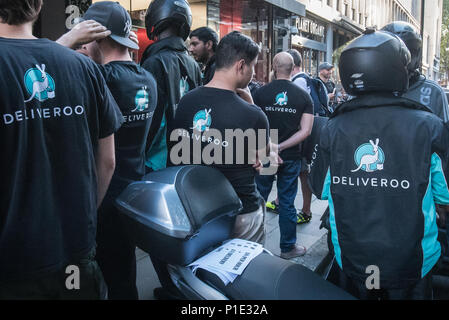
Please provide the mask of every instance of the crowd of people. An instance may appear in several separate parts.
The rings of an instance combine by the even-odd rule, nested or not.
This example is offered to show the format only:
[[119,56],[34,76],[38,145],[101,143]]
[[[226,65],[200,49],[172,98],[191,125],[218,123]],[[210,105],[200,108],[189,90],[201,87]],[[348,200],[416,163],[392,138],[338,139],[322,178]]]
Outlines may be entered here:
[[[138,41],[131,29],[131,18],[125,8],[113,1],[99,1],[90,6],[80,23],[55,42],[34,37],[32,30],[42,6],[42,0],[3,1],[0,10],[0,87],[2,91],[0,137],[2,176],[0,198],[0,299],[137,299],[135,243],[125,229],[114,201],[131,182],[142,179],[145,174],[171,166],[196,163],[214,166],[228,179],[244,207],[236,219],[231,236],[264,244],[266,209],[279,213],[281,259],[290,259],[305,255],[308,249],[296,242],[296,225],[312,221],[312,194],[329,201],[331,234],[334,252],[341,273],[339,286],[359,298],[428,299],[432,297],[431,273],[441,254],[436,232],[436,204],[442,216],[449,202],[449,192],[446,179],[449,140],[447,99],[440,87],[420,74],[422,42],[418,33],[407,23],[395,22],[378,31],[370,29],[346,47],[341,56],[339,68],[342,85],[331,80],[335,66],[327,62],[320,63],[316,78],[303,71],[301,53],[293,49],[274,55],[272,81],[262,85],[253,78],[261,48],[249,37],[235,30],[220,40],[216,32],[207,27],[191,30],[192,14],[185,0],[153,0],[149,7],[145,19],[148,37],[155,42],[145,50],[140,64],[134,63],[130,52],[138,48]],[[170,152],[180,142],[195,143],[195,134],[201,139],[201,153],[212,148],[218,155],[218,161],[211,163],[191,152],[182,164],[171,159]],[[164,262],[151,255],[162,287],[155,290],[155,297],[175,299],[180,297]],[[366,267],[379,265],[381,289],[369,290],[365,287]],[[79,266],[82,284],[78,291],[66,288],[67,265]],[[241,146],[226,141],[227,131],[256,132],[256,144],[244,139]],[[304,206],[298,211],[294,204],[300,181]],[[268,198],[275,180],[278,197],[269,203]]]

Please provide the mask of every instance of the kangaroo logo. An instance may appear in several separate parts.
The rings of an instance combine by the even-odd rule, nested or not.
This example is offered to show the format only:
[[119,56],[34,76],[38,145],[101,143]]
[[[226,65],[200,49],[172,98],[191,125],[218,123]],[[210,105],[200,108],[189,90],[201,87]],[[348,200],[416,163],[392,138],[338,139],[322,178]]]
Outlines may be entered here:
[[24,79],[25,86],[28,92],[32,96],[24,102],[29,102],[35,98],[42,102],[48,99],[55,98],[55,83],[53,79],[49,74],[45,72],[45,63],[40,66],[36,64],[36,68],[32,68],[28,70],[25,74]]
[[209,130],[211,123],[212,120],[210,115],[211,109],[207,110],[207,108],[196,113],[193,120],[193,127],[189,129],[191,129],[196,130],[200,132],[203,132]]
[[189,91],[190,87],[187,80],[187,75],[186,77],[182,77],[180,81],[180,96],[181,98]]
[[283,106],[287,105],[288,101],[287,92],[282,92],[284,93],[279,93],[276,97],[276,101],[275,105]]
[[378,146],[379,140],[377,137],[375,144],[372,140],[369,140],[369,144],[364,144],[358,147],[355,153],[354,158],[355,162],[358,167],[354,170],[351,170],[351,172],[356,172],[362,169],[363,171],[370,172],[378,171],[383,170],[384,160],[385,162],[385,156],[383,150]]
[[146,86],[145,85],[142,89],[137,92],[135,99],[135,109],[131,111],[133,112],[141,112],[146,110],[149,106],[149,97]]

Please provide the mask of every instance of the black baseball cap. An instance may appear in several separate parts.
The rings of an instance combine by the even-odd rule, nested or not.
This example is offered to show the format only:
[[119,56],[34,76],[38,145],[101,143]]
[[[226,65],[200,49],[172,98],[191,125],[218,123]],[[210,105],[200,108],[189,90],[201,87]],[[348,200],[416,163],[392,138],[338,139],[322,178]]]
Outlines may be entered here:
[[139,47],[136,43],[129,39],[129,35],[132,27],[132,21],[130,16],[126,9],[117,2],[111,1],[99,1],[101,2],[96,2],[90,6],[83,16],[83,20],[93,20],[99,23],[108,29],[112,33],[109,37],[118,43],[126,47],[137,50]]
[[318,70],[319,71],[320,71],[324,69],[329,70],[334,68],[335,67],[331,64],[327,62],[323,62],[325,63],[320,64]]

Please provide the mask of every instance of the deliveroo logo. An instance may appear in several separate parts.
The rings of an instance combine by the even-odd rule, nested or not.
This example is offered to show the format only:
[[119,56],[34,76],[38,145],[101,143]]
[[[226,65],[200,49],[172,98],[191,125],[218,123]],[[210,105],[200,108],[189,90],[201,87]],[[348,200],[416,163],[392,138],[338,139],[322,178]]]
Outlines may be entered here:
[[29,99],[24,102],[28,102],[36,98],[38,101],[42,102],[48,99],[55,98],[55,83],[53,79],[49,74],[45,72],[45,64],[40,65],[42,66],[36,65],[36,68],[32,68],[28,70],[25,74],[24,79],[25,86],[29,94],[31,95]]
[[283,92],[278,94],[275,99],[276,101],[275,105],[283,106],[287,105],[288,101],[287,92]]
[[181,98],[189,91],[190,87],[187,80],[187,75],[186,77],[182,77],[180,81],[180,96]]
[[354,170],[351,170],[351,172],[356,172],[361,169],[367,172],[371,172],[383,170],[384,160],[385,162],[385,156],[383,150],[378,146],[379,140],[377,137],[375,144],[372,140],[369,140],[369,144],[367,143],[362,145],[358,147],[355,153],[354,158],[355,162],[358,167]]
[[207,110],[207,108],[196,113],[193,120],[193,127],[189,129],[191,129],[196,130],[200,132],[203,132],[209,130],[211,123],[212,120],[210,115],[211,109]]
[[133,112],[141,112],[146,110],[149,106],[149,97],[146,86],[145,85],[142,89],[137,92],[135,99],[135,109],[131,111]]

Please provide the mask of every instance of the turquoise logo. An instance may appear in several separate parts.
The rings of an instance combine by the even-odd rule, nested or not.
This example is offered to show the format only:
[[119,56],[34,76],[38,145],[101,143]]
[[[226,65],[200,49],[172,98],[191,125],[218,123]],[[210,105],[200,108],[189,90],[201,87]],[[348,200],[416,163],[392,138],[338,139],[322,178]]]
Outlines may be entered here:
[[210,113],[212,109],[207,110],[207,108],[196,113],[193,120],[193,127],[189,129],[191,129],[196,130],[200,132],[203,132],[209,130],[212,121]]
[[55,83],[53,79],[49,74],[45,72],[45,64],[40,65],[42,66],[36,65],[36,68],[32,68],[28,70],[25,74],[24,79],[25,86],[30,97],[26,102],[36,99],[41,102],[46,101],[44,100],[55,98]]
[[364,144],[358,147],[354,155],[354,159],[356,166],[357,164],[357,169],[350,171],[355,172],[362,170],[367,172],[371,172],[383,170],[385,159],[385,155],[382,149],[378,146],[379,142],[379,139],[376,139],[376,143],[369,139],[369,143]]
[[181,99],[188,91],[189,93],[190,87],[187,80],[187,75],[186,77],[182,77],[180,81],[180,95]]
[[135,99],[135,109],[131,111],[133,112],[141,112],[146,110],[149,106],[149,96],[147,91],[147,87],[145,86],[146,87],[142,87],[142,89],[137,92]]
[[288,101],[288,99],[287,92],[283,92],[278,94],[275,99],[276,101],[275,105],[283,106],[287,105]]

